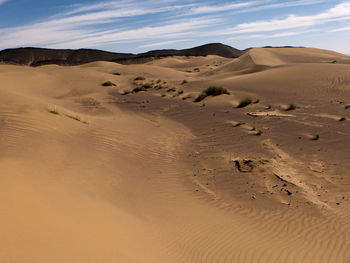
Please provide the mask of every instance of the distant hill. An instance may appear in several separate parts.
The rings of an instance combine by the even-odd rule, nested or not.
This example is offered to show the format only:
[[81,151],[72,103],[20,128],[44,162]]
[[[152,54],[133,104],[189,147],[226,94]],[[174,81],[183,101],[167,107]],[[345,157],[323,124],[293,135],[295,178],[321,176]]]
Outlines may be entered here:
[[38,66],[52,64],[72,66],[70,65],[78,65],[98,61],[106,61],[127,64],[143,63],[155,59],[171,56],[199,56],[216,55],[228,58],[236,58],[242,55],[244,51],[236,49],[226,45],[218,43],[212,43],[188,49],[178,50],[173,49],[149,51],[145,53],[137,54],[116,53],[99,50],[89,49],[80,49],[76,50],[66,49],[55,49],[33,48],[32,47],[26,48],[7,49],[0,52],[0,63],[24,65],[33,66],[33,67]]

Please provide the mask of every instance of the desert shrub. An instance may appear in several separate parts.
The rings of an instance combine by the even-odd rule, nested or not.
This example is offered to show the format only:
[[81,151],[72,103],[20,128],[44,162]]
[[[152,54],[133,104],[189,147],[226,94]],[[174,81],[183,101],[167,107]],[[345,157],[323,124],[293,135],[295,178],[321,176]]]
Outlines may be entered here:
[[222,87],[210,86],[210,87],[203,91],[202,92],[195,100],[194,102],[199,102],[203,100],[208,96],[218,96],[222,94],[227,94],[227,95],[231,94],[226,89]]
[[59,115],[59,111],[55,108],[51,109],[49,109],[49,113],[57,115]]
[[181,89],[179,92],[178,90],[178,95],[180,95],[184,93],[183,89],[182,91]]
[[192,73],[192,71],[190,70],[186,70],[187,73]]
[[181,85],[183,85],[189,82],[187,81],[186,79],[182,81]]
[[126,95],[131,93],[133,92],[129,90],[125,90],[122,95]]
[[118,75],[116,76],[122,75],[118,72],[114,72],[116,73],[113,73],[113,75]]
[[145,77],[141,76],[139,76],[134,79],[134,80],[138,81],[139,80],[145,80]]
[[101,84],[103,86],[116,86],[116,84],[110,81],[107,81]]
[[175,88],[171,88],[166,91],[168,92],[175,92],[177,90]]
[[199,72],[200,72],[200,69],[198,68],[194,68],[194,71]]
[[132,90],[133,93],[137,93],[141,91],[146,91],[147,89],[141,86],[142,87],[137,87]]
[[342,122],[346,120],[346,118],[344,117],[342,117],[337,121]]
[[294,104],[290,104],[286,109],[286,111],[289,111],[297,109],[297,106]]
[[253,99],[250,97],[248,97],[240,101],[238,105],[237,104],[237,108],[243,108],[253,103]]
[[311,136],[310,139],[314,141],[319,140],[320,137],[319,134],[315,134]]
[[153,85],[149,83],[146,83],[142,85],[142,88],[147,89],[149,89],[153,87]]
[[239,122],[237,123],[236,123],[232,126],[234,127],[238,127],[245,124],[244,122]]

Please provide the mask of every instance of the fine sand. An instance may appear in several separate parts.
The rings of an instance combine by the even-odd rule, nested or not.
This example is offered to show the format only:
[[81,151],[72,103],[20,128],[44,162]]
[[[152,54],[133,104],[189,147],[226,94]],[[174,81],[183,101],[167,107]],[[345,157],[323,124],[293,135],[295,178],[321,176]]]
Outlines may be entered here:
[[[253,49],[236,59],[215,56],[197,57],[170,57],[136,65],[124,65],[108,62],[95,62],[78,66],[49,65],[35,68],[0,64],[0,262],[28,263],[123,262],[158,263],[171,262],[264,262],[350,262],[350,161],[350,58],[331,51],[301,48]],[[199,93],[210,86],[225,87],[230,93],[194,102]],[[249,97],[252,103],[244,107],[237,108],[240,102]],[[107,81],[113,82],[116,86],[100,85]],[[129,93],[138,86],[141,91]]]

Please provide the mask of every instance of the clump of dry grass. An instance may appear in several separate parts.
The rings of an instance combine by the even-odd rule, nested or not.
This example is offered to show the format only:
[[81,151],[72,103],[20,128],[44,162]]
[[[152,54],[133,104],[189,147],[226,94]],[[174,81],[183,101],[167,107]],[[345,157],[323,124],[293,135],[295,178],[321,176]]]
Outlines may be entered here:
[[145,80],[145,77],[141,76],[136,77],[134,80],[137,81],[141,80]]
[[241,126],[245,124],[244,122],[239,122],[234,124],[233,123],[233,127],[237,127]]
[[57,115],[59,115],[59,112],[57,108],[51,108],[53,109],[48,109],[49,113]]
[[125,90],[122,95],[127,95],[133,92],[130,90]]
[[110,81],[107,81],[101,84],[103,86],[116,86],[116,84]]
[[227,95],[231,94],[226,89],[222,87],[210,86],[210,87],[203,91],[201,93],[194,101],[195,102],[199,102],[203,100],[208,96],[218,96],[222,94],[227,94]]
[[314,134],[310,136],[310,140],[316,141],[319,140],[320,137],[319,134]]
[[241,100],[237,106],[237,108],[243,108],[253,103],[253,99],[250,97],[246,97],[245,99]]
[[298,108],[295,104],[291,104],[284,110],[289,111],[294,110]]
[[147,89],[142,86],[138,87],[137,87],[132,90],[132,93],[137,93],[141,91],[146,91]]

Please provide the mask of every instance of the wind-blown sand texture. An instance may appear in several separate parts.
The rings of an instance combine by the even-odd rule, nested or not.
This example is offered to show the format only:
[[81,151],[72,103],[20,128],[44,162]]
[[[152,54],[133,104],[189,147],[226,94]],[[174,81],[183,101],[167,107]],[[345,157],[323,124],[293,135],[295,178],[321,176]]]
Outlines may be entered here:
[[[350,262],[350,207],[349,203],[350,157],[350,58],[334,52],[303,48],[253,49],[236,59],[215,56],[197,57],[170,57],[136,65],[125,65],[109,62],[99,62],[67,67],[52,65],[33,68],[25,66],[0,65],[0,262],[85,262],[240,262]],[[193,102],[199,93],[211,85],[225,87],[231,94],[207,98],[197,103]],[[242,108],[236,107],[241,100],[249,97],[254,102]],[[129,93],[132,89],[147,83],[144,91]],[[106,81],[112,81],[117,86],[101,86]],[[146,80],[133,80],[140,75]]]

